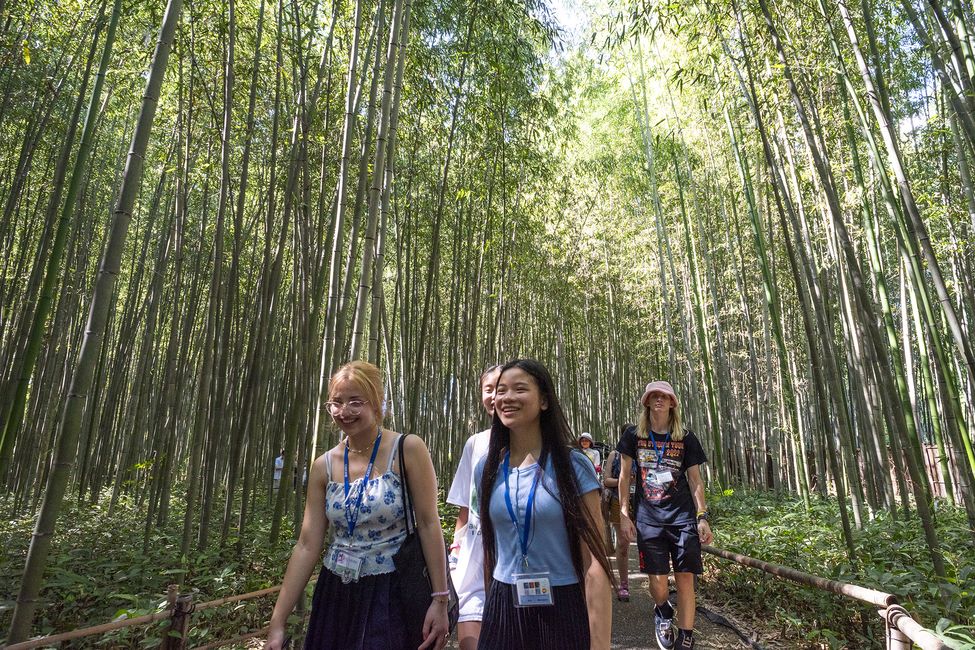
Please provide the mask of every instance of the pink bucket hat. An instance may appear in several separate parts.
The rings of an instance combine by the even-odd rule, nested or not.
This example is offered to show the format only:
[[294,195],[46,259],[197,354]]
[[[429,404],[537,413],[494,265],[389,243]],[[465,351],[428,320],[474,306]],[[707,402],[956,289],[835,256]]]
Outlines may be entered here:
[[649,382],[640,400],[642,405],[648,406],[648,399],[651,393],[661,393],[667,395],[672,399],[674,408],[678,403],[676,394],[672,386],[669,382],[661,380]]

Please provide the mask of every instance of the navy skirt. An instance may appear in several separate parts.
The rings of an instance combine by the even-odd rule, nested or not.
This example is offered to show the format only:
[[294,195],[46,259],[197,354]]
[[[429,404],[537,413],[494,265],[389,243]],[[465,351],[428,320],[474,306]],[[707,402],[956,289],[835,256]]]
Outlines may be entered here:
[[552,587],[554,605],[522,608],[516,607],[515,586],[492,580],[487,597],[477,650],[590,650],[590,636],[588,612],[583,591],[579,584]]
[[357,582],[343,583],[340,577],[323,567],[316,585],[304,646],[305,650],[408,650],[404,647],[405,629],[396,597],[396,573],[389,573],[362,577]]

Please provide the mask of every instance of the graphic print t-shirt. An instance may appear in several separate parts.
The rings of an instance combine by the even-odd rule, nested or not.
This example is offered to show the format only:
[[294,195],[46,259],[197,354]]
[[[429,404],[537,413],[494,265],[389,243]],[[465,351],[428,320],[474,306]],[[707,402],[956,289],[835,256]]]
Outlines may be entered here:
[[[639,439],[635,427],[630,427],[623,434],[617,446],[617,450],[633,459],[639,470],[639,503],[636,514],[637,522],[654,526],[682,525],[695,522],[695,508],[686,475],[687,470],[691,467],[705,463],[707,459],[701,444],[694,433],[685,429],[682,441],[671,440],[668,435],[652,432],[647,439]],[[660,481],[660,474],[670,472],[670,480]]]

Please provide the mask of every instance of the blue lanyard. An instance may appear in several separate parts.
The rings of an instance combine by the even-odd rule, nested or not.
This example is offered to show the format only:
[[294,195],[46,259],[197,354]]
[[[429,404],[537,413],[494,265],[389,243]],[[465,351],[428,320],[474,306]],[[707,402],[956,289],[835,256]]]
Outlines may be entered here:
[[665,439],[658,449],[654,432],[650,430],[650,440],[653,445],[656,458],[655,470],[659,469],[663,457],[668,443],[670,439],[670,431],[667,432]]
[[505,501],[508,512],[516,531],[519,535],[519,543],[521,548],[523,565],[527,566],[528,547],[530,542],[532,513],[535,495],[540,478],[543,472],[541,463],[544,462],[544,455],[540,462],[528,494],[524,527],[520,527],[515,510],[512,504],[509,485],[510,465],[510,451],[505,454],[503,462],[503,469],[505,480]]
[[344,459],[344,490],[346,503],[345,504],[345,516],[348,527],[348,536],[351,540],[355,529],[364,493],[366,491],[381,440],[381,429],[379,429],[367,467],[353,507],[348,503],[348,499],[351,489],[349,477],[349,448],[347,442],[345,446]]

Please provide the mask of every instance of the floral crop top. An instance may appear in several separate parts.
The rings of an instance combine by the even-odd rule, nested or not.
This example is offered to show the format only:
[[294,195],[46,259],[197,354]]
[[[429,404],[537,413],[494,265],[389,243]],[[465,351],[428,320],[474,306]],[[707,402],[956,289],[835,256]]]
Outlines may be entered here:
[[[400,476],[391,470],[396,457],[398,445],[395,441],[385,472],[369,480],[362,502],[353,536],[349,538],[345,515],[346,499],[344,492],[344,481],[332,481],[331,458],[326,464],[328,482],[326,486],[326,516],[335,534],[334,539],[325,555],[324,566],[334,573],[338,573],[331,551],[337,545],[347,548],[363,559],[360,576],[375,575],[393,572],[395,568],[392,559],[406,537],[407,531]],[[351,504],[363,486],[363,478],[352,481],[348,499]]]

